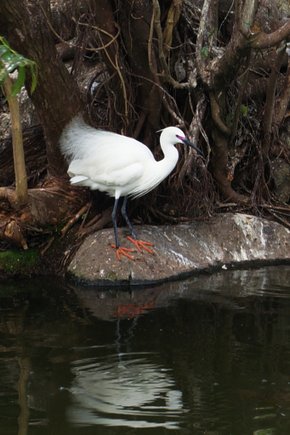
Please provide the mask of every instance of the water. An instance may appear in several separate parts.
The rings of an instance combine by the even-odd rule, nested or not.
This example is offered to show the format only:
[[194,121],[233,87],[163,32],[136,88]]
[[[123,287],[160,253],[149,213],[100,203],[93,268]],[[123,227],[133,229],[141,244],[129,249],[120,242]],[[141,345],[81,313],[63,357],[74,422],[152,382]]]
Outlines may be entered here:
[[168,283],[158,287],[130,291],[111,289],[96,290],[67,287],[52,280],[2,283],[0,287],[0,434],[7,435],[112,435],[157,435],[161,434],[255,435],[290,434],[290,266],[276,266],[256,270],[226,271],[211,275],[204,275],[177,283]]

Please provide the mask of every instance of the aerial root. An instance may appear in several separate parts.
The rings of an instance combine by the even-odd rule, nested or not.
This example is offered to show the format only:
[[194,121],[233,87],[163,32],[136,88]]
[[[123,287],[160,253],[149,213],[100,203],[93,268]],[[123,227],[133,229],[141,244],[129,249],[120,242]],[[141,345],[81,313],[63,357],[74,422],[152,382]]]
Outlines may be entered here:
[[91,205],[90,202],[88,202],[69,220],[62,229],[61,232],[61,237],[64,237],[68,231],[83,215],[89,211]]

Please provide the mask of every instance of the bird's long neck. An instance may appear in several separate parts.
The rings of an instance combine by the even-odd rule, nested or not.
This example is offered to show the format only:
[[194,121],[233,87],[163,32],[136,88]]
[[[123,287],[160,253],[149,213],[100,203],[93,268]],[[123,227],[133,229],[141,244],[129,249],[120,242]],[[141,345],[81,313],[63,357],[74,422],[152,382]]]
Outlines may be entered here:
[[179,155],[178,151],[173,144],[163,144],[161,141],[161,146],[164,156],[164,158],[158,162],[159,169],[163,174],[165,179],[172,171],[175,167],[177,163]]

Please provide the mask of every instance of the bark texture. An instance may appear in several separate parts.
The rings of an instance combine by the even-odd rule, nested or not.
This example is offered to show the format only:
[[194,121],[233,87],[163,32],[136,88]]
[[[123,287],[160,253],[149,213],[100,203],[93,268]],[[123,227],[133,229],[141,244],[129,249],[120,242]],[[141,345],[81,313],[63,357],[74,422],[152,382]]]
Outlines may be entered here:
[[[51,175],[64,175],[66,167],[58,147],[58,140],[64,125],[81,109],[82,105],[79,91],[75,82],[57,54],[52,32],[49,26],[51,21],[49,1],[43,0],[36,2],[25,0],[14,2],[3,0],[0,5],[0,26],[8,37],[13,48],[36,62],[38,69],[37,87],[31,97],[36,108],[45,133],[48,167]],[[30,87],[28,82],[28,92]]]

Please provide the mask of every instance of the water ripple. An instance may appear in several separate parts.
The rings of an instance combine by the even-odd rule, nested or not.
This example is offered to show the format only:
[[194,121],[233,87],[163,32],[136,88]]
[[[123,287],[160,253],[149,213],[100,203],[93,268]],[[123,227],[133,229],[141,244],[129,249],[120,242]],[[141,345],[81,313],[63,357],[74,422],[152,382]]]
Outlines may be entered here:
[[74,402],[69,409],[68,414],[69,420],[75,424],[85,425],[100,424],[109,426],[150,427],[178,428],[180,416],[186,412],[183,403],[182,393],[176,386],[173,378],[169,370],[152,361],[153,354],[143,353],[118,354],[110,355],[105,358],[88,358],[76,361],[71,369],[75,377],[70,391]]

